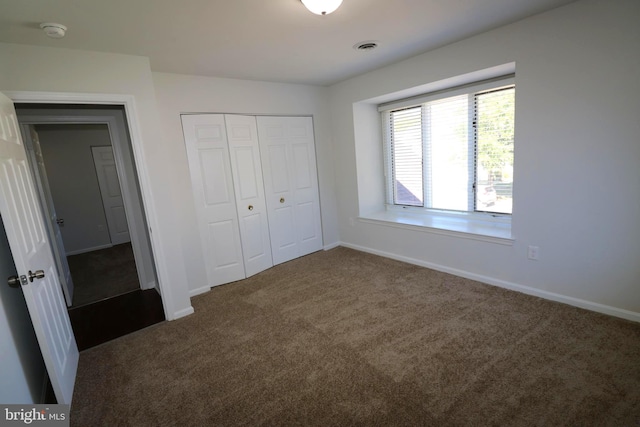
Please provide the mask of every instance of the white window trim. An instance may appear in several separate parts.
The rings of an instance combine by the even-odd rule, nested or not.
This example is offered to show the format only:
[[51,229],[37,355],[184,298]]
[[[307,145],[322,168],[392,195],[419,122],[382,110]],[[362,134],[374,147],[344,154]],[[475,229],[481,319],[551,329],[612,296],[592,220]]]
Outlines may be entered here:
[[[445,235],[505,245],[513,245],[514,240],[511,227],[512,215],[481,212],[447,211],[418,207],[397,205],[393,204],[392,194],[386,189],[385,199],[387,203],[384,210],[359,216],[359,221],[378,224],[415,231]],[[378,112],[393,109],[414,106],[435,99],[441,98],[444,94],[453,96],[460,93],[465,93],[515,84],[514,74],[510,74],[451,88],[393,101],[378,105]],[[384,156],[385,186],[388,187],[391,170],[389,154],[387,148],[383,146]],[[383,126],[383,134],[389,130]]]
[[510,74],[485,80],[441,90],[421,95],[381,104],[377,107],[379,112],[416,106],[431,101],[466,94],[472,92],[480,92],[486,90],[498,89],[503,86],[510,86],[515,84],[515,74]]
[[478,213],[426,210],[422,208],[417,208],[397,206],[387,206],[386,210],[359,216],[358,221],[378,224],[415,231],[432,233],[505,245],[513,245],[514,241],[511,230],[511,217],[491,214]]

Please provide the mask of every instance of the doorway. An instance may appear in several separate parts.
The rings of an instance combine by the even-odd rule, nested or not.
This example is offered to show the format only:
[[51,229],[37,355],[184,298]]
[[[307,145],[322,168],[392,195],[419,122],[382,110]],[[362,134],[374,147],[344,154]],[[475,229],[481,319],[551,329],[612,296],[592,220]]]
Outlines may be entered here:
[[58,240],[57,249],[60,253],[59,270],[65,271],[63,285],[68,306],[74,308],[133,291],[141,288],[136,267],[118,174],[109,129],[107,124],[97,123],[81,124],[56,123],[23,125],[23,133],[30,134],[23,139],[29,139],[27,146],[33,165],[34,176],[46,212],[44,216],[52,218],[50,229],[51,240]]
[[[93,345],[101,343],[95,341],[96,334],[111,339],[121,335],[102,330],[105,325],[116,325],[118,319],[122,317],[120,300],[128,293],[155,294],[153,306],[129,304],[127,310],[146,318],[149,309],[156,313],[152,318],[163,320],[162,301],[157,293],[157,276],[128,129],[124,106],[107,105],[14,104],[38,189],[52,247],[62,286],[79,347],[83,349],[83,334],[91,336]],[[129,296],[128,301],[139,301],[141,297]]]

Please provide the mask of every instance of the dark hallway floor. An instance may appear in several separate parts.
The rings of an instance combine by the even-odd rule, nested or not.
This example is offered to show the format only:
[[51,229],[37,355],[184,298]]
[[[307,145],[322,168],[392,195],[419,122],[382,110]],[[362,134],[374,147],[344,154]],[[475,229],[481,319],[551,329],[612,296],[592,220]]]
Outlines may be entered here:
[[138,290],[83,306],[69,309],[69,315],[78,347],[80,351],[84,350],[144,328],[165,320],[164,312],[161,297],[155,289],[148,290]]
[[74,284],[73,308],[92,303],[140,289],[140,285],[131,243],[123,243],[109,248],[88,252],[67,257],[68,262]]
[[73,304],[68,310],[75,337],[80,351],[87,349],[165,320],[161,297],[155,289],[141,291],[131,243],[124,243],[109,248],[68,257],[69,265],[75,286]]

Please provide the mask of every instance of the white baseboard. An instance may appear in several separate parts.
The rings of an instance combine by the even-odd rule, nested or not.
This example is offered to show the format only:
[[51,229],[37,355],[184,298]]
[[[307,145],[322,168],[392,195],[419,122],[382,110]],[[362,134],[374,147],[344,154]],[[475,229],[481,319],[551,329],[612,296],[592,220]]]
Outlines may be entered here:
[[146,285],[142,286],[141,287],[142,290],[147,290],[151,289],[156,288],[157,285],[155,280],[148,282]]
[[324,251],[327,251],[335,248],[341,246],[341,242],[334,242],[334,243],[326,245],[323,248]]
[[353,249],[416,265],[451,274],[495,286],[558,302],[585,309],[633,321],[640,323],[640,313],[605,305],[559,294],[493,278],[449,267],[387,252],[377,250],[357,245],[341,242],[338,246],[342,246]]
[[178,311],[173,313],[173,314],[172,318],[167,320],[176,320],[185,317],[194,313],[195,312],[192,306],[189,306],[189,307]]
[[203,287],[195,289],[189,291],[189,297],[192,297],[203,294],[211,290],[211,286],[209,285]]
[[79,254],[105,249],[113,247],[113,245],[111,244],[105,244],[107,245],[102,245],[94,247],[81,249],[77,250],[71,251],[66,252],[66,256],[78,255]]

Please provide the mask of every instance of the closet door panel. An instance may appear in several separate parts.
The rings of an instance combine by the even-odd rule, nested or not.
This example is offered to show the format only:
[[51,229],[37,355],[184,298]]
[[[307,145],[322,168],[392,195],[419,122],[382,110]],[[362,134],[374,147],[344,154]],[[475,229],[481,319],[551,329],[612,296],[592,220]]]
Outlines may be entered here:
[[271,235],[272,252],[274,264],[279,264],[297,258],[298,256],[297,234],[295,228],[291,225],[295,223],[294,216],[294,211],[290,204],[277,208],[269,212],[269,216]]
[[226,115],[225,119],[229,149],[231,153],[231,162],[238,216],[240,225],[240,235],[242,243],[244,265],[247,277],[251,276],[273,266],[267,211],[264,194],[263,174],[262,169],[256,122],[254,116]]
[[287,158],[287,148],[285,144],[272,143],[267,147],[268,153],[268,165],[269,172],[267,176],[271,184],[270,188],[273,194],[279,194],[288,193],[290,190],[290,185],[289,170]]
[[242,279],[245,275],[241,244],[230,164],[229,153],[223,115],[182,115],[182,120],[198,224],[207,274],[208,286],[214,286]]
[[313,157],[309,152],[309,146],[305,143],[292,144],[293,163],[296,189],[297,191],[305,190],[313,190],[313,180],[311,176],[311,171],[309,167],[309,164]]
[[246,232],[246,236],[243,240],[243,251],[245,259],[250,262],[260,258],[266,255],[270,257],[269,251],[265,251],[265,246],[267,242],[264,241],[262,232],[264,220],[264,216],[261,214],[252,215],[244,216],[242,226]]
[[306,203],[300,203],[297,205],[298,217],[298,233],[301,243],[312,240],[317,238],[316,229],[316,224],[314,212],[314,207],[313,203],[308,202]]
[[233,220],[222,220],[224,221],[213,222],[208,224],[208,233],[209,245],[218,256],[216,259],[216,270],[219,272],[228,269],[234,269],[238,264],[238,258],[235,251],[229,251],[229,242],[233,242],[236,240],[237,228]]
[[265,191],[269,215],[273,257],[276,264],[322,249],[322,241],[315,150],[312,119],[308,117],[257,117],[265,183]]
[[293,165],[295,169],[295,183],[296,217],[299,221],[297,230],[300,256],[304,255],[323,249],[318,187],[317,168],[313,130],[313,123],[311,117],[287,118],[291,135],[291,146],[293,161]]
[[197,154],[199,161],[204,198],[204,202],[206,206],[211,207],[218,205],[222,210],[231,205],[232,201],[229,192],[229,176],[226,158],[227,154],[225,150],[221,148],[207,149],[198,149]]
[[259,197],[258,186],[258,178],[256,175],[256,169],[260,167],[255,163],[254,158],[256,154],[254,149],[251,147],[242,147],[234,150],[234,158],[237,169],[238,183],[238,191],[236,195],[236,198],[242,201],[252,200]]
[[290,150],[285,131],[285,126],[278,120],[272,120],[274,117],[257,117],[265,190],[266,204],[268,209],[269,227],[273,260],[275,265],[291,260],[299,256],[293,200],[293,193],[291,189],[292,180],[290,170]]

